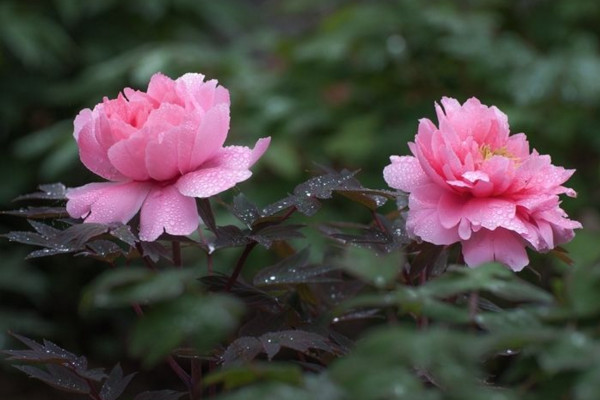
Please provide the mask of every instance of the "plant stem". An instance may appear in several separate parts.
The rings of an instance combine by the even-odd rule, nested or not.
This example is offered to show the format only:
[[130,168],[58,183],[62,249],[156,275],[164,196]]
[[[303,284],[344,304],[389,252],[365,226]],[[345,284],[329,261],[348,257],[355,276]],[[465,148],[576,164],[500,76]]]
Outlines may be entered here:
[[477,325],[475,320],[477,315],[478,310],[479,294],[477,291],[474,291],[470,293],[468,302],[469,318],[473,326],[476,327]]
[[386,230],[384,226],[378,217],[376,212],[373,210],[371,210],[371,213],[375,223],[380,230],[385,233],[386,231]]
[[[173,357],[169,355],[166,359],[166,361],[170,367],[183,383],[191,394],[192,388],[191,380],[189,375],[176,361]],[[141,307],[138,303],[133,303],[132,307],[134,310],[138,317],[143,317],[144,313]]]
[[151,270],[156,271],[157,269],[153,262],[152,261],[148,256],[144,256],[143,253],[143,249],[140,242],[136,242],[136,248],[141,256],[142,256],[142,261],[144,262],[145,266]]
[[231,288],[236,281],[244,265],[246,260],[250,253],[257,244],[257,242],[253,242],[248,244],[247,244],[239,258],[236,264],[236,266],[225,287],[225,292],[229,292]]
[[191,382],[192,388],[190,392],[190,400],[198,400],[202,399],[202,385],[201,387],[202,379],[202,366],[201,361],[195,358],[191,358]]
[[181,247],[180,242],[176,241],[172,241],[172,249],[173,263],[176,268],[181,268],[182,264],[181,253]]

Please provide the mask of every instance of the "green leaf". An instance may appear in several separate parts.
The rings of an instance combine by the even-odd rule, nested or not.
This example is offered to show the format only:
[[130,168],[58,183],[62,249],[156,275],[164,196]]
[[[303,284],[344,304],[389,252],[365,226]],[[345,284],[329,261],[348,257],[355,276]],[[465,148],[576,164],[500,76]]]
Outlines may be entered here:
[[186,294],[174,300],[152,307],[136,324],[132,332],[130,351],[132,355],[143,358],[144,364],[149,365],[155,364],[167,356],[172,350],[181,345],[187,340],[201,353],[209,350],[228,335],[237,325],[243,310],[242,304],[232,297],[215,294],[202,295],[192,294]]
[[346,247],[343,257],[339,262],[339,267],[376,287],[381,288],[393,286],[403,264],[403,256],[398,252],[392,252],[388,254],[374,254],[373,250],[357,247]]
[[425,293],[440,298],[454,296],[458,294],[479,291],[487,292],[504,299],[512,301],[525,301],[552,302],[553,298],[550,294],[537,287],[518,278],[516,274],[500,264],[493,263],[474,268],[466,268],[460,267],[449,270],[441,276],[429,282],[420,289]]
[[155,272],[142,267],[128,267],[112,270],[108,270],[95,279],[85,291],[82,297],[81,307],[85,310],[92,307],[109,308],[129,306],[134,303],[143,304],[149,304],[177,297],[185,291],[186,287],[193,283],[197,273],[190,269],[170,270]]
[[299,366],[290,364],[257,362],[240,366],[238,365],[223,369],[207,376],[203,381],[204,385],[223,384],[227,390],[247,385],[259,381],[281,382],[295,385],[300,384],[302,377],[302,372]]

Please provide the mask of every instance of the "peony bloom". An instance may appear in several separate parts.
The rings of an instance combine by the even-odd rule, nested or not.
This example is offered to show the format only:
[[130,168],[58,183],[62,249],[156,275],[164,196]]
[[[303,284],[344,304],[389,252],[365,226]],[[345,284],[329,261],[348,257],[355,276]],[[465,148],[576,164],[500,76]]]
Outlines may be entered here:
[[87,168],[110,182],[92,183],[67,191],[67,211],[74,218],[84,218],[85,222],[108,223],[116,222],[127,223],[141,210],[139,238],[145,241],[154,241],[164,232],[175,235],[188,235],[197,229],[200,221],[195,198],[209,197],[228,189],[252,176],[249,169],[263,154],[269,145],[270,138],[259,139],[253,149],[240,146],[223,146],[229,129],[229,92],[214,80],[204,82],[204,75],[188,73],[175,80],[156,73],[151,79],[146,93],[127,88],[116,99],[110,100],[106,98],[92,110],[84,108],[74,120],[74,135],[79,148],[80,159]]
[[561,185],[575,172],[551,164],[550,156],[531,152],[525,135],[521,133],[510,136],[507,116],[495,107],[487,107],[474,97],[462,104],[454,99],[444,97],[441,101],[443,108],[436,104],[439,128],[428,119],[421,119],[414,143],[408,143],[413,156],[391,156],[391,164],[384,168],[384,178],[389,186],[410,193],[407,229],[409,233],[433,244],[444,245],[461,242],[464,260],[471,268],[493,260],[504,263],[517,272],[529,263],[525,248],[529,246],[538,251],[547,251],[572,239],[576,228],[581,228],[581,223],[569,219],[560,206],[559,195],[563,193],[573,198],[577,193]]

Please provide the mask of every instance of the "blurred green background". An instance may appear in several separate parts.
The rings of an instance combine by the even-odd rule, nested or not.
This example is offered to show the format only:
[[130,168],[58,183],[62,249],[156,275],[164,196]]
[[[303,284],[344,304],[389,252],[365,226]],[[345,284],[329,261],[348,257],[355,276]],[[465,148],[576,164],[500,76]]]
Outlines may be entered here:
[[[564,208],[585,227],[570,246],[574,260],[585,263],[599,258],[600,250],[600,2],[594,0],[448,0],[330,1],[316,0],[225,0],[213,1],[183,0],[37,0],[3,0],[0,4],[0,132],[1,209],[10,209],[13,197],[34,190],[38,184],[60,181],[72,187],[97,179],[80,164],[72,134],[72,120],[80,109],[93,106],[105,96],[113,98],[124,86],[145,89],[150,76],[158,70],[174,78],[186,72],[201,72],[231,90],[232,122],[228,143],[251,144],[259,137],[272,136],[272,148],[254,169],[256,175],[240,188],[260,205],[278,199],[300,182],[317,163],[362,170],[360,177],[366,186],[385,188],[381,173],[391,154],[409,154],[406,142],[414,138],[419,117],[434,118],[433,102],[447,95],[462,102],[473,95],[508,114],[512,132],[526,132],[533,148],[551,155],[555,164],[578,170],[569,183],[580,195],[565,202]],[[33,263],[21,260],[27,250],[4,241],[0,243],[0,349],[9,345],[5,330],[52,338],[66,347],[102,360],[116,356],[106,333],[106,316],[76,317],[80,288],[102,270],[89,261],[58,257]],[[26,229],[25,222],[13,217],[2,217],[0,230]],[[0,385],[9,397],[8,367],[3,364]],[[108,333],[114,335],[124,323],[113,315]]]

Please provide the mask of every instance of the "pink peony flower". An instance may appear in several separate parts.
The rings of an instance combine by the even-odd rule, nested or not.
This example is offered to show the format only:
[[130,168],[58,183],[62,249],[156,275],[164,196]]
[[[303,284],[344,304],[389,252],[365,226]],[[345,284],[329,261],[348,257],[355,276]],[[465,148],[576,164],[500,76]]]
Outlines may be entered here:
[[141,209],[139,238],[145,241],[154,241],[164,232],[175,235],[188,235],[198,228],[199,218],[195,197],[204,198],[220,193],[249,178],[252,174],[249,169],[263,154],[269,146],[270,138],[259,139],[253,149],[239,146],[223,146],[229,129],[229,92],[214,80],[204,82],[204,75],[188,73],[175,80],[156,73],[151,79],[146,93],[127,88],[116,99],[110,100],[106,98],[92,110],[84,108],[74,120],[74,135],[79,148],[80,159],[87,168],[110,182],[92,183],[67,191],[67,211],[73,217],[96,223],[129,222]]
[[517,272],[529,263],[525,248],[529,246],[538,251],[547,251],[574,238],[574,229],[583,227],[579,222],[568,219],[566,214],[560,207],[559,194],[576,197],[576,192],[561,185],[575,172],[551,164],[550,156],[538,154],[534,149],[530,154],[529,145],[523,133],[510,136],[507,116],[495,107],[487,107],[474,97],[462,104],[454,99],[444,97],[441,101],[443,108],[436,104],[439,128],[428,119],[421,119],[414,143],[408,143],[413,156],[390,156],[391,164],[384,168],[384,178],[389,186],[410,193],[407,229],[409,233],[433,244],[444,245],[461,242],[464,260],[471,268],[493,260],[504,263]]

